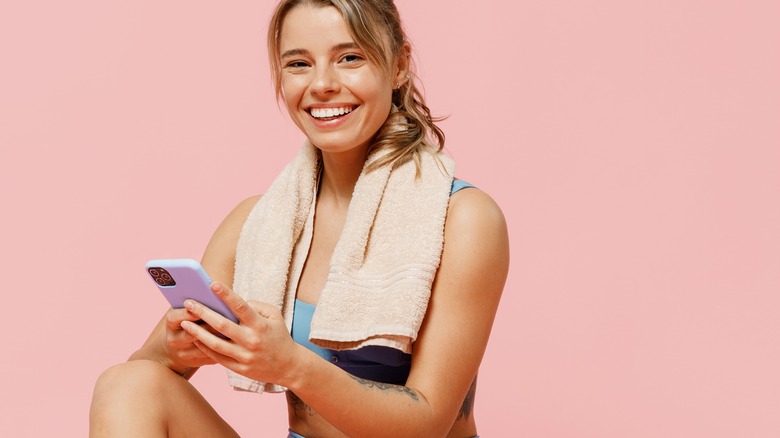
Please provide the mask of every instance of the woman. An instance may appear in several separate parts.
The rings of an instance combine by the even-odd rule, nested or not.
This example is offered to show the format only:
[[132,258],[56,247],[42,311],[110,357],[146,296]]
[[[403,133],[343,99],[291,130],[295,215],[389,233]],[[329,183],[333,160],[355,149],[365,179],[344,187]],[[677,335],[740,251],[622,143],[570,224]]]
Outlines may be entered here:
[[[125,362],[106,371],[97,381],[90,416],[92,436],[233,436],[237,435],[186,380],[201,366],[219,363],[231,371],[231,385],[248,390],[286,390],[291,437],[477,436],[473,407],[477,372],[489,335],[508,269],[508,241],[502,212],[487,195],[452,178],[452,162],[440,153],[444,140],[412,79],[409,46],[392,0],[283,0],[278,6],[269,30],[269,52],[279,98],[283,99],[291,117],[309,141],[264,196],[245,200],[230,213],[213,235],[201,262],[215,281],[211,290],[232,308],[241,321],[237,326],[196,302],[188,302],[185,309],[169,309],[143,346]],[[221,331],[229,340],[213,335]]]

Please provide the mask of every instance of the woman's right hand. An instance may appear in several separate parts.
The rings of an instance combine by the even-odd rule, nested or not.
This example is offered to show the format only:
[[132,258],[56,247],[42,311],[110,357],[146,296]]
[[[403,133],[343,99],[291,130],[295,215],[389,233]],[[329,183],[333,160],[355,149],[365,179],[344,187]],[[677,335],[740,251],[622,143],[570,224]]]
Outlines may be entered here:
[[[189,369],[196,368],[201,366],[214,364],[215,362],[194,345],[195,337],[183,330],[180,324],[184,321],[197,321],[198,317],[193,315],[185,309],[169,309],[164,316],[165,324],[165,347],[166,355],[169,361],[168,367],[180,374],[184,375]],[[186,369],[180,372],[178,370],[183,368]]]
[[190,377],[199,367],[216,363],[198,349],[193,342],[195,338],[181,328],[181,322],[186,321],[197,321],[198,317],[191,314],[185,309],[175,309],[171,308],[165,314],[142,347],[130,357],[130,360],[141,359],[155,360],[186,378]]

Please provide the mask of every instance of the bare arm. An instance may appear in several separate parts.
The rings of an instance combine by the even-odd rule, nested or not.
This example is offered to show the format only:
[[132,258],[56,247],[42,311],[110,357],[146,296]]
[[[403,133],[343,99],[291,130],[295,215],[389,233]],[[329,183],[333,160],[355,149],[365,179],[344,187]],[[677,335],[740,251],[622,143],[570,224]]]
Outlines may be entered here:
[[[147,359],[157,361],[186,378],[190,378],[200,366],[216,363],[193,345],[194,337],[181,329],[181,321],[194,321],[199,318],[184,309],[169,309],[154,329],[142,347],[131,355],[129,360]],[[234,270],[235,253],[239,235],[244,222],[260,197],[256,196],[243,201],[224,219],[211,238],[202,258],[202,264],[213,280],[232,286]]]
[[443,436],[451,428],[479,367],[489,336],[508,270],[508,240],[505,222],[501,211],[488,196],[478,190],[467,190],[453,196],[445,228],[445,243],[427,314],[414,348],[412,367],[405,386],[388,385],[356,378],[292,341],[278,310],[264,303],[246,303],[226,288],[217,285],[216,291],[234,310],[241,320],[240,327],[199,305],[191,303],[190,310],[229,337],[235,342],[225,342],[193,324],[183,323],[184,328],[200,339],[196,343],[214,360],[239,373],[258,380],[276,382],[289,388],[332,425],[350,436]]

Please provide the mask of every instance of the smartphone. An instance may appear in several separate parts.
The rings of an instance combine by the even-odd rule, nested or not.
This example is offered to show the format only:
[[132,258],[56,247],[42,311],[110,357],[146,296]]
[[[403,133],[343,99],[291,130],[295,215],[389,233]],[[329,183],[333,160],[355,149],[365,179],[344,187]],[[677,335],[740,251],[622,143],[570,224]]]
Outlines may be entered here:
[[185,300],[192,299],[210,308],[216,312],[236,323],[240,322],[231,309],[212,292],[210,288],[212,282],[204,269],[199,262],[193,259],[160,259],[149,261],[146,265],[147,272],[173,308],[183,308]]

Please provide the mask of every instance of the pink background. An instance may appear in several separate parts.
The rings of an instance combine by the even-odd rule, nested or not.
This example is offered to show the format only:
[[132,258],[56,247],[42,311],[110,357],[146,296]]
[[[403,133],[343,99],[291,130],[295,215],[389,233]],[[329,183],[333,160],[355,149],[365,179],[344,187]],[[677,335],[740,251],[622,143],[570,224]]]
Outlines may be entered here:
[[[779,6],[777,1],[515,1],[398,0],[414,44],[430,105],[437,113],[452,115],[443,125],[461,176],[491,193],[504,208],[510,227],[513,254],[510,276],[480,376],[476,412],[482,436],[579,437],[780,437],[780,108]],[[0,436],[85,436],[92,385],[102,369],[123,359],[140,344],[166,307],[142,269],[147,258],[200,256],[217,223],[241,199],[262,191],[300,145],[301,136],[273,101],[263,40],[272,2],[33,0],[0,4],[0,192],[2,204],[0,265],[3,272]],[[286,422],[283,397],[240,394],[227,388],[223,371],[215,367],[201,371],[193,380],[236,428],[247,436],[283,436]]]

